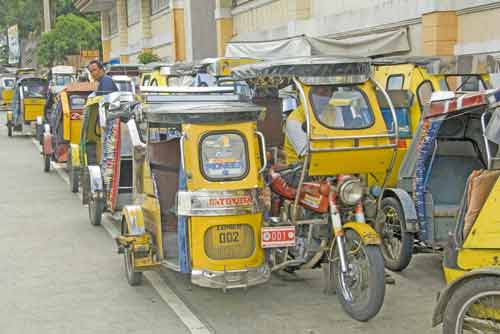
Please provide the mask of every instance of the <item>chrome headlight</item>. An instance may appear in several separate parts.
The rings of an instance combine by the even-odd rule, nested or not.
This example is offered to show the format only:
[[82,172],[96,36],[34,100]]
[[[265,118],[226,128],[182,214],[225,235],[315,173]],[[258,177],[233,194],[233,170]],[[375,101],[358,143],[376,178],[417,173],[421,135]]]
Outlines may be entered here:
[[339,195],[340,199],[344,204],[349,205],[356,205],[361,199],[363,195],[363,186],[359,180],[350,178],[351,179],[347,179],[340,184],[339,191]]

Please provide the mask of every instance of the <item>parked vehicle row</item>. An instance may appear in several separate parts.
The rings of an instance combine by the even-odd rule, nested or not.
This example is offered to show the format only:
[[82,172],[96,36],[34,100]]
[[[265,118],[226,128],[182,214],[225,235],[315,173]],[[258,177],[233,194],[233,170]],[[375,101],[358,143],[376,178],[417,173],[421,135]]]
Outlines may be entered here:
[[[498,230],[494,225],[497,198],[499,126],[497,111],[500,91],[491,89],[487,70],[471,67],[473,59],[413,58],[370,59],[321,56],[262,61],[255,59],[215,59],[200,66],[161,64],[142,74],[139,90],[126,89],[103,96],[89,95],[96,88],[83,83],[71,83],[58,93],[53,113],[47,119],[43,137],[44,170],[49,171],[51,162],[66,163],[72,192],[80,191],[92,225],[99,225],[105,212],[119,218],[120,235],[116,240],[130,285],[141,284],[142,272],[164,266],[190,275],[193,284],[226,290],[257,285],[268,281],[272,272],[322,268],[325,291],[336,295],[347,315],[364,322],[378,315],[385,298],[384,266],[393,271],[405,270],[417,251],[445,251],[444,268],[449,287],[441,294],[434,316],[434,324],[443,323],[445,334],[500,328],[498,285],[500,280]],[[283,97],[295,99],[295,110],[285,113]],[[196,85],[204,73],[215,78],[210,85]],[[161,80],[165,85],[153,85],[151,80]],[[175,77],[180,87],[168,83]]]

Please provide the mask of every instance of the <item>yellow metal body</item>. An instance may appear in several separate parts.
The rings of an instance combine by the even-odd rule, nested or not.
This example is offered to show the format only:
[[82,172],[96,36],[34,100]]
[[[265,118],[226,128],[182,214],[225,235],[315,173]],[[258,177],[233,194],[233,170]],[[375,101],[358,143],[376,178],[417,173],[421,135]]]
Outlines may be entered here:
[[8,122],[12,122],[13,120],[13,113],[12,111],[8,111],[6,117]]
[[[256,122],[244,122],[237,124],[183,124],[182,131],[186,137],[183,147],[183,151],[185,158],[185,171],[189,176],[187,180],[187,191],[212,190],[225,190],[258,189],[263,187],[263,180],[258,171],[261,167],[260,162],[260,147],[258,138],[256,134]],[[206,270],[218,272],[243,270],[263,266],[265,262],[264,252],[260,246],[260,233],[263,222],[262,213],[225,216],[193,216],[188,218],[189,248],[189,253],[192,270]],[[241,180],[233,181],[209,181],[201,174],[200,140],[208,133],[229,131],[234,134],[235,130],[245,139],[248,158],[248,173]],[[163,245],[160,206],[153,183],[149,163],[146,158],[143,162],[134,161],[134,196],[140,205],[141,213],[127,213],[131,216],[135,214],[139,222],[143,216],[142,226],[146,229],[145,236],[149,233],[153,236],[158,260],[163,259]],[[214,227],[229,225],[248,225],[253,235],[241,234],[240,244],[247,244],[253,239],[253,249],[250,255],[238,258],[213,259],[208,256],[206,249],[207,243],[215,244],[218,240],[208,240],[207,231]],[[140,189],[139,194],[136,189]]]
[[80,148],[78,144],[70,144],[71,156],[71,163],[73,167],[80,167]]
[[21,103],[23,104],[24,117],[24,121],[27,123],[36,121],[37,117],[44,117],[44,110],[46,99],[40,98],[24,98]]
[[[301,103],[309,105],[309,117],[311,128],[312,148],[321,150],[330,149],[346,148],[342,151],[316,152],[311,153],[309,169],[309,175],[314,176],[326,176],[344,174],[382,173],[386,171],[390,160],[393,154],[393,149],[386,148],[357,150],[357,147],[391,144],[389,138],[369,138],[359,139],[355,141],[351,139],[341,140],[328,140],[314,141],[314,138],[357,136],[368,136],[376,134],[387,134],[387,128],[376,99],[374,83],[367,81],[355,86],[367,97],[367,102],[371,108],[374,120],[372,126],[362,129],[334,129],[326,127],[318,121],[312,110],[311,102],[309,98]],[[311,86],[303,86],[306,97],[310,94]]]
[[12,102],[14,94],[14,90],[10,88],[4,88],[2,91],[2,97],[1,95],[2,103],[5,105],[10,105]]
[[[386,89],[388,89],[389,79],[396,76],[402,76],[403,80],[401,89],[410,91],[414,96],[413,102],[409,110],[410,133],[414,134],[419,125],[423,107],[420,103],[418,93],[420,87],[425,83],[430,83],[433,91],[449,90],[448,85],[452,80],[447,81],[446,75],[442,74],[430,74],[425,67],[410,63],[405,64],[389,65],[375,65],[373,68],[373,78]],[[392,187],[396,186],[398,179],[398,172],[404,157],[411,142],[412,138],[401,138],[399,144],[398,153],[394,168],[388,180],[388,186]],[[481,79],[488,88],[490,84],[490,79],[488,74],[479,74]],[[381,180],[384,175],[380,173],[375,173],[376,179]]]
[[79,144],[80,140],[81,118],[77,119],[71,119],[71,114],[76,111],[71,109],[69,101],[69,95],[65,90],[60,93],[61,104],[62,102],[63,116],[63,136],[64,140],[68,141],[72,144]]
[[[121,246],[129,248],[132,255],[133,266],[136,271],[142,271],[155,268],[161,265],[161,261],[155,255],[153,241],[153,239],[150,233],[146,232],[144,219],[141,207],[136,205],[132,205],[124,208],[122,214],[123,219],[122,224],[126,224],[129,234],[126,236],[121,236],[117,237],[117,243]],[[139,257],[135,255],[139,253],[146,254],[148,255]]]
[[[500,278],[500,222],[498,218],[498,205],[500,198],[500,180],[497,180],[478,216],[471,230],[461,246],[457,251],[457,256],[456,267],[448,267],[445,260],[443,268],[445,279],[448,285],[446,289],[441,295],[435,317],[442,316],[445,306],[455,291],[461,288],[466,282],[483,277],[489,277],[494,276]],[[473,305],[470,311],[470,315],[484,319],[495,319],[500,320],[500,309],[481,305]]]
[[[96,150],[97,162],[101,161],[102,154],[101,149],[101,127],[97,124],[99,121],[99,103],[104,96],[95,96],[87,99],[82,121],[88,124],[85,129],[82,125],[80,138],[82,138],[82,131],[86,131],[85,133],[86,143],[96,143]],[[84,167],[88,165],[87,155],[82,149],[82,144],[80,141],[80,153],[79,155]],[[88,116],[88,120],[84,119]]]

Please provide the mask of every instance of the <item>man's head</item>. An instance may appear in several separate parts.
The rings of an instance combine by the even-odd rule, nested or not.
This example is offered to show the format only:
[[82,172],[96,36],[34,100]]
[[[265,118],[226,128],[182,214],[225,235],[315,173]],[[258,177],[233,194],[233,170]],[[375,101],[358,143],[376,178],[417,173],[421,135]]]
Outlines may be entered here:
[[99,81],[105,74],[104,67],[100,61],[96,60],[92,60],[89,64],[87,68],[90,73],[90,74],[94,80]]

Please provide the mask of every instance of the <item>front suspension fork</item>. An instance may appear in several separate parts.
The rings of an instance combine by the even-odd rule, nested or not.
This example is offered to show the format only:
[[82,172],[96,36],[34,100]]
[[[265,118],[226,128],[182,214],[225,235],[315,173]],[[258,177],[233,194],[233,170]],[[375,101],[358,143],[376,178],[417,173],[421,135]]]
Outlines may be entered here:
[[339,253],[340,263],[340,268],[342,273],[347,273],[348,269],[348,265],[345,247],[344,232],[341,219],[340,214],[337,207],[336,200],[336,195],[334,192],[330,192],[329,197],[329,201],[330,213],[336,241]]

